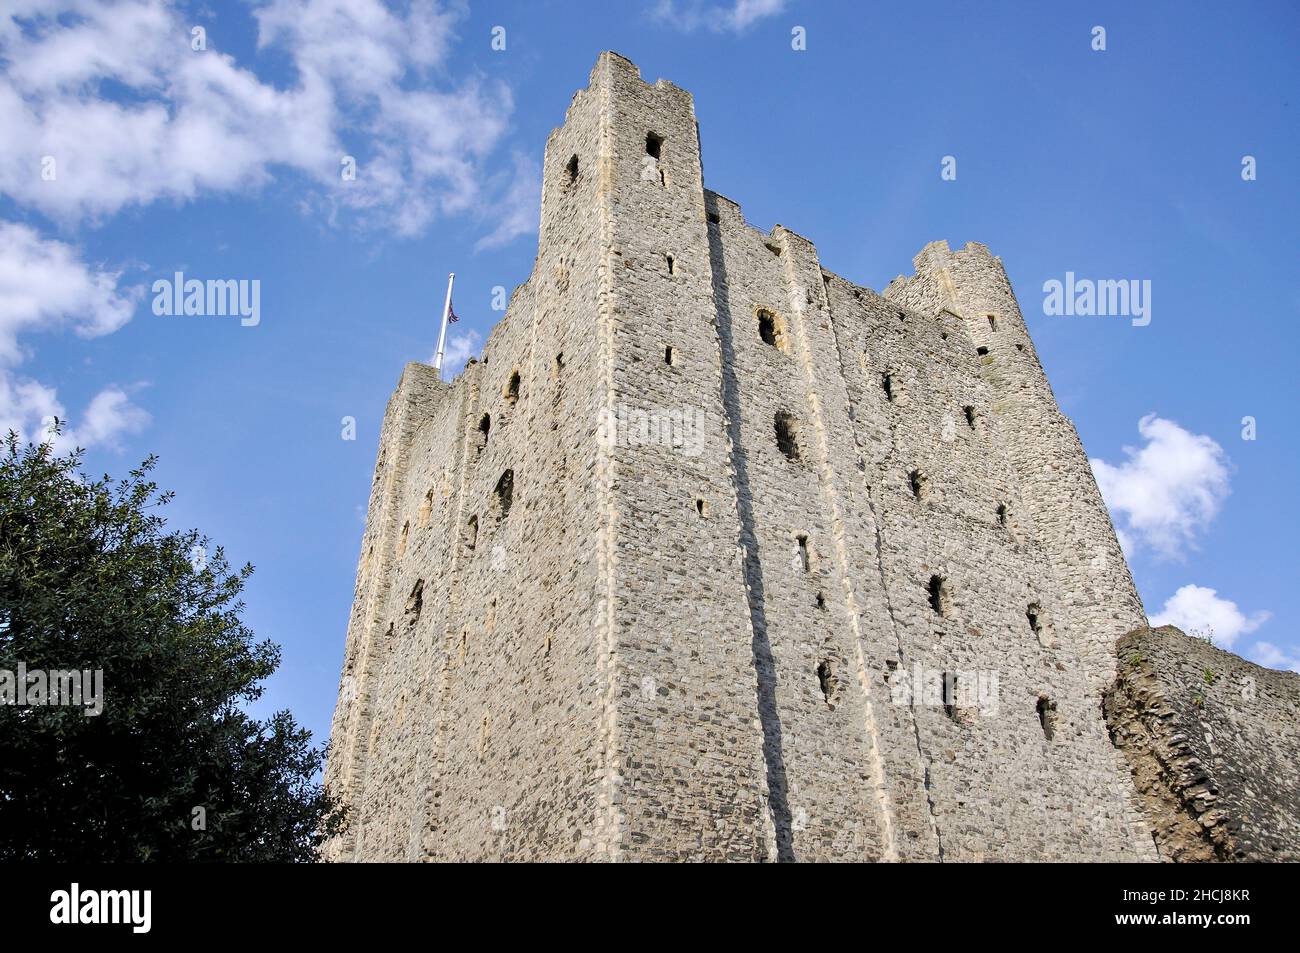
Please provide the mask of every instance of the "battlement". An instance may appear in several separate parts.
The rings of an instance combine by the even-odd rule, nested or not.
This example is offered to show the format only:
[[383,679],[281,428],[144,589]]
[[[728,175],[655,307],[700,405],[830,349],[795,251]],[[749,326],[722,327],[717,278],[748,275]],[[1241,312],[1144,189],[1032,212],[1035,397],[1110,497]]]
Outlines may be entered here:
[[351,829],[329,849],[338,860],[598,859],[797,860],[1153,859],[1127,766],[1109,741],[1100,701],[1115,672],[1114,640],[1143,622],[1141,607],[1079,441],[1054,401],[1001,263],[981,244],[931,243],[916,257],[916,274],[875,293],[823,269],[814,242],[778,224],[767,232],[747,224],[740,204],[705,188],[692,96],[669,82],[646,83],[630,60],[605,52],[546,144],[538,257],[482,351],[450,385],[409,364],[384,417],[326,781],[354,807]]
[[927,244],[913,259],[913,264],[918,274],[949,267],[954,259],[977,259],[991,261],[995,259],[985,244],[972,241],[967,242],[963,249],[957,252],[952,252],[946,240],[938,240]]

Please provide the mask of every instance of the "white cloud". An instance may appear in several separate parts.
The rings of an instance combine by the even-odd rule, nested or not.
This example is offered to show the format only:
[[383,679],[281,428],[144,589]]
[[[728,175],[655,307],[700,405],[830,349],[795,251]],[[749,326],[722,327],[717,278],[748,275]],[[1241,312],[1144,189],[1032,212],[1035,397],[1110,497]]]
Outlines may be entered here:
[[132,403],[125,392],[117,387],[109,387],[99,392],[90,402],[83,416],[81,425],[69,435],[69,441],[81,446],[102,445],[116,447],[120,435],[140,432],[150,421],[149,414]]
[[1249,657],[1261,665],[1270,668],[1290,670],[1300,673],[1300,654],[1291,653],[1271,643],[1263,641],[1257,641],[1248,653]]
[[[143,287],[119,288],[120,273],[88,266],[73,247],[60,241],[44,239],[26,225],[0,221],[0,436],[12,429],[24,440],[41,439],[53,417],[65,422],[69,418],[53,387],[16,375],[11,368],[26,356],[18,340],[19,334],[70,328],[83,337],[93,337],[113,332],[129,320],[143,294]],[[108,387],[92,398],[76,428],[66,426],[52,441],[59,452],[75,446],[117,446],[120,436],[140,431],[150,419],[119,387]]]
[[[444,376],[449,379],[460,371],[471,357],[477,357],[481,349],[482,339],[477,331],[470,329],[458,332],[455,325],[449,325],[443,363]],[[430,357],[428,363],[432,365],[437,354]]]
[[785,6],[785,0],[735,0],[730,5],[705,2],[701,0],[659,0],[653,11],[655,17],[686,32],[692,32],[701,28],[717,32],[730,31],[738,33],[742,32],[759,20],[782,12]]
[[120,273],[86,267],[72,246],[59,241],[42,239],[34,230],[23,224],[0,221],[0,363],[15,363],[23,357],[16,338],[20,332],[52,329],[67,324],[83,337],[93,337],[113,332],[129,320],[144,291],[143,287],[118,289]]
[[[190,20],[163,0],[13,0],[0,24],[0,165],[0,191],[66,224],[98,219],[124,208],[161,200],[187,201],[205,193],[255,190],[285,168],[307,179],[303,206],[355,210],[364,222],[409,235],[422,231],[435,217],[486,204],[479,185],[481,163],[502,137],[513,102],[506,86],[469,77],[446,89],[434,89],[429,77],[443,65],[462,7],[446,10],[432,0],[414,0],[397,13],[378,0],[270,0],[255,10],[259,52],[285,52],[296,76],[286,89],[267,83],[217,48],[219,32],[209,29],[207,51],[190,50]],[[345,182],[340,174],[345,154],[357,159],[357,179]],[[53,181],[41,177],[46,155],[55,161]]]
[[475,251],[502,247],[520,236],[537,231],[540,215],[541,169],[536,161],[522,154],[516,154],[514,158],[514,172],[513,179],[502,200],[488,216],[497,222],[496,228],[476,242]]
[[1149,413],[1138,422],[1139,433],[1147,442],[1140,448],[1124,447],[1127,459],[1116,466],[1095,458],[1089,461],[1127,552],[1134,552],[1141,546],[1149,547],[1162,557],[1175,558],[1186,548],[1193,546],[1196,535],[1214,519],[1229,491],[1229,463],[1225,452],[1210,436],[1192,434],[1173,422]]
[[1242,613],[1236,603],[1219,597],[1214,589],[1189,584],[1181,587],[1165,603],[1161,611],[1150,617],[1151,626],[1174,625],[1189,634],[1212,637],[1214,645],[1229,649],[1240,636],[1255,631],[1272,616],[1269,611],[1258,611],[1248,617]]
[[758,20],[781,12],[784,8],[784,0],[737,0],[729,13],[729,20],[735,30],[742,30]]
[[[7,371],[0,371],[0,434],[7,434],[11,429],[19,435],[20,440],[49,442],[56,453],[64,453],[76,447],[119,449],[122,436],[141,432],[151,420],[148,413],[133,403],[121,388],[113,386],[103,389],[90,400],[77,425],[68,424],[69,416],[54,389],[36,381],[20,378]],[[61,423],[57,433],[50,428],[55,417]]]

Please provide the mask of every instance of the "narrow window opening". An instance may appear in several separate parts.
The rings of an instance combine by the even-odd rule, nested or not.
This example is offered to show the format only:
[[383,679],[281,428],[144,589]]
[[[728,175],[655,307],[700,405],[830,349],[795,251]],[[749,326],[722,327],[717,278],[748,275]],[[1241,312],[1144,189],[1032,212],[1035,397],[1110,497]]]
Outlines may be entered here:
[[816,596],[816,607],[820,610],[826,610],[826,602],[824,594],[819,591]]
[[779,257],[782,252],[780,246],[772,243],[765,243],[766,249],[775,256]]
[[701,498],[696,500],[696,508],[699,518],[704,519],[708,517],[708,502]]
[[1017,342],[1016,347],[1018,351],[1023,352],[1024,350],[1024,346],[1022,343],[1018,343]]
[[674,275],[675,265],[674,259],[672,255],[667,255],[666,258],[667,263],[667,267],[669,275]]
[[564,355],[562,352],[556,355],[555,360],[555,374],[558,379],[565,366]]
[[768,310],[760,309],[757,314],[760,339],[765,343],[772,346],[779,347],[781,342],[775,315]]
[[417,622],[422,610],[422,593],[424,584],[422,579],[416,581],[415,585],[408,598],[405,610],[408,624],[413,625]]
[[963,408],[964,417],[969,428],[972,430],[976,429],[976,416],[974,407],[968,405]]
[[955,673],[942,672],[941,699],[945,714],[950,719],[957,721],[957,712],[956,708],[958,677]]
[[906,321],[906,313],[902,311],[898,311],[898,317],[900,321]]
[[927,476],[919,469],[914,469],[909,474],[909,486],[913,494],[915,499],[919,501],[924,499],[928,496],[929,482]]
[[661,186],[666,186],[666,174],[662,167],[659,171],[659,175]]
[[1042,608],[1038,603],[1032,603],[1027,608],[1026,616],[1030,627],[1035,636],[1041,639],[1043,634]]
[[928,586],[928,598],[929,604],[934,613],[940,616],[946,616],[948,612],[948,603],[949,597],[946,580],[937,575],[931,575]]
[[512,372],[508,381],[504,394],[506,401],[513,405],[518,399],[521,381],[519,372],[517,370]]
[[810,553],[808,545],[808,538],[805,534],[797,536],[798,558],[798,562],[799,566],[804,573],[810,571],[811,561]]
[[989,326],[991,330],[996,331],[997,329],[997,323],[995,315],[991,314],[987,314],[987,319]]
[[835,673],[833,664],[830,659],[825,659],[818,665],[816,672],[821,690],[828,707],[833,709],[836,705],[838,684],[838,680]]
[[478,425],[478,429],[486,440],[490,432],[491,426],[491,421],[490,414],[485,413],[481,418]]
[[894,398],[892,375],[886,372],[882,376],[882,387],[888,401],[892,402]]
[[664,357],[665,364],[671,366],[674,364],[674,357],[673,348],[670,346],[666,346]]
[[566,170],[569,184],[571,185],[576,182],[579,169],[579,162],[578,157],[575,153],[571,158],[566,166]]
[[720,216],[716,213],[710,212],[705,214],[709,224],[720,224]]
[[648,133],[646,140],[646,153],[657,161],[661,156],[661,148],[664,138],[653,133]]
[[1008,515],[1009,513],[1007,504],[1003,503],[998,505],[997,510],[997,519],[1000,527],[1005,528],[1008,526]]
[[987,356],[989,352],[989,348],[982,346],[977,347],[977,354],[980,356]]
[[475,549],[477,542],[479,525],[477,515],[472,515],[468,521],[466,532],[466,550],[471,552]]
[[1057,705],[1047,696],[1041,695],[1037,698],[1036,709],[1041,728],[1047,741],[1052,741],[1055,734]]
[[498,480],[494,492],[494,508],[497,521],[502,521],[508,517],[512,505],[513,491],[513,469],[507,469]]
[[778,448],[790,461],[797,461],[801,458],[797,440],[797,424],[793,416],[783,411],[776,414],[775,421],[775,430]]

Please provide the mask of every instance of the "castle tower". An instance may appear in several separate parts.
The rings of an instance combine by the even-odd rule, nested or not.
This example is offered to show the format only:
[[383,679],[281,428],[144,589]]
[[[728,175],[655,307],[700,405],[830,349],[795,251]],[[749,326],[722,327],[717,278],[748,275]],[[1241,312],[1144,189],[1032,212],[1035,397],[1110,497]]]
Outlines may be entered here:
[[822,269],[812,242],[786,229],[753,230],[735,203],[704,189],[692,96],[667,82],[645,83],[631,62],[606,52],[546,145],[538,260],[476,361],[451,385],[422,365],[408,364],[384,418],[326,781],[352,805],[352,825],[328,852],[339,860],[597,859],[786,860],[1147,859],[1152,847],[1131,809],[1132,783],[1107,735],[1099,707],[1117,636],[1140,622],[1141,608],[1073,430],[1054,404],[999,263],[981,250],[926,249],[914,277],[876,295]]

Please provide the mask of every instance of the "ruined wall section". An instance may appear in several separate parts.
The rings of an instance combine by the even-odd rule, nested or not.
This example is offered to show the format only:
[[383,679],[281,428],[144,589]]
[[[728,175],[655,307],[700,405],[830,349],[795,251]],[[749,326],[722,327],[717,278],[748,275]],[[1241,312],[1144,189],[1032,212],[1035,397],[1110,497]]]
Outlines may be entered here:
[[944,860],[1134,860],[1126,778],[1117,768],[1098,706],[1088,701],[1086,670],[1057,599],[1057,581],[1024,502],[993,390],[981,374],[976,346],[958,315],[918,313],[827,273],[825,279],[838,349],[854,410],[852,420],[880,527],[880,558],[899,650],[881,660],[895,705],[911,706],[926,766]]
[[1231,861],[1262,862],[1300,862],[1300,720],[1300,674],[1264,668],[1169,626],[1156,629],[1142,628],[1126,635],[1118,643],[1118,675],[1105,700],[1105,714],[1116,743],[1126,756],[1150,818],[1161,859],[1178,862]]
[[742,860],[777,859],[778,847],[770,814],[760,695],[754,663],[755,635],[745,594],[737,497],[727,441],[722,379],[724,358],[715,331],[712,281],[695,117],[691,95],[668,83],[645,84],[633,63],[607,53],[598,64],[608,108],[600,172],[608,197],[601,311],[609,349],[607,436],[610,496],[611,632],[614,644],[617,752],[615,783],[621,819],[616,855],[626,859]]

